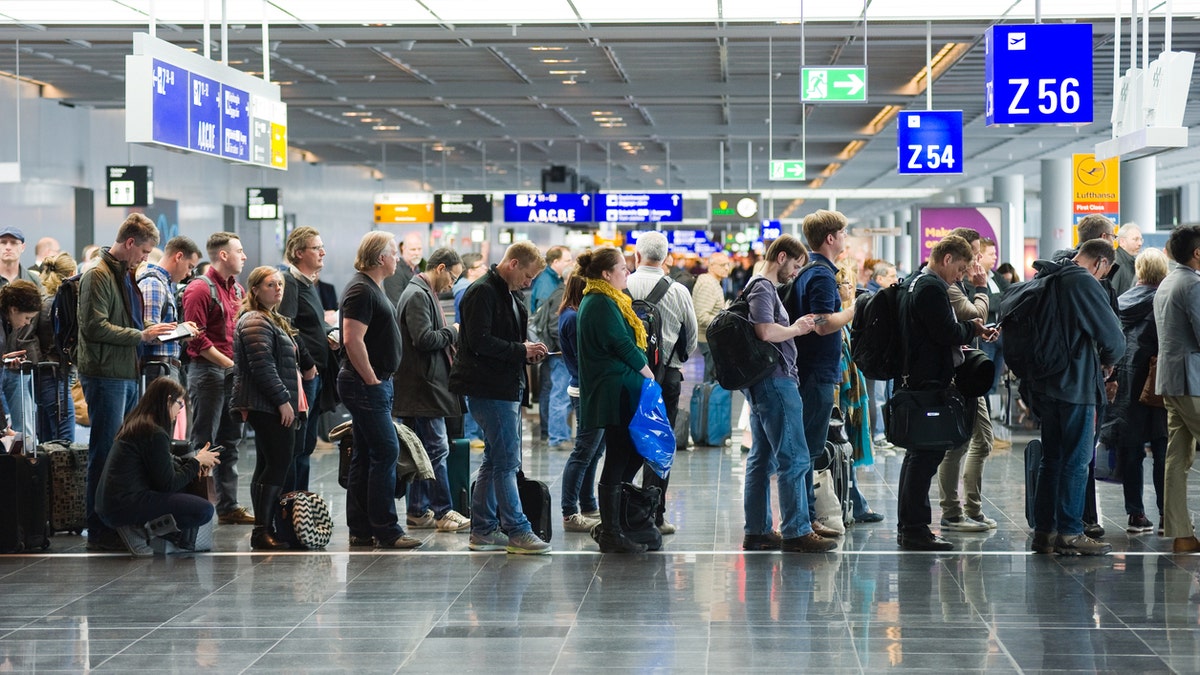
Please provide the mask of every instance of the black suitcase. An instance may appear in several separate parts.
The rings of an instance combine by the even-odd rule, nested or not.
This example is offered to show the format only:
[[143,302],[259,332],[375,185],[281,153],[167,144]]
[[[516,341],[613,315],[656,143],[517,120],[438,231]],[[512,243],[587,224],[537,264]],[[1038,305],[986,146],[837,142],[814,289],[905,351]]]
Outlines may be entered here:
[[[518,494],[524,514],[530,522],[533,533],[546,542],[551,542],[553,517],[550,492],[546,484],[540,481],[526,478],[522,470],[518,470],[517,477]],[[471,494],[473,495],[477,482],[471,481]]]
[[1025,513],[1028,526],[1034,529],[1034,507],[1036,490],[1039,467],[1042,456],[1042,444],[1040,439],[1034,439],[1027,444],[1024,452],[1025,466]]
[[49,463],[45,456],[30,455],[0,454],[0,553],[16,553],[43,550],[50,546],[47,528],[47,507],[49,491]]
[[447,468],[450,492],[453,508],[460,514],[469,518],[471,511],[470,441],[464,438],[455,438],[449,441],[449,453],[447,459]]

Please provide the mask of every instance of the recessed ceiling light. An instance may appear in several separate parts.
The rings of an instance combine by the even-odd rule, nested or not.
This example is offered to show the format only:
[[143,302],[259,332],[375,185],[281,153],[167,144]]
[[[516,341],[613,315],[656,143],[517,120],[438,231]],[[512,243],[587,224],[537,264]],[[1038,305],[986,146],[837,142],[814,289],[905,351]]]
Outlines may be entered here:
[[531,51],[566,51],[568,47],[564,46],[532,46],[528,48]]
[[566,64],[578,62],[578,58],[563,59],[549,58],[545,58],[540,61],[546,64]]
[[547,72],[551,75],[579,75],[586,74],[587,71],[582,69],[575,69],[571,70],[552,70]]
[[377,125],[372,127],[373,130],[380,131],[392,131],[399,130],[401,127],[398,125]]

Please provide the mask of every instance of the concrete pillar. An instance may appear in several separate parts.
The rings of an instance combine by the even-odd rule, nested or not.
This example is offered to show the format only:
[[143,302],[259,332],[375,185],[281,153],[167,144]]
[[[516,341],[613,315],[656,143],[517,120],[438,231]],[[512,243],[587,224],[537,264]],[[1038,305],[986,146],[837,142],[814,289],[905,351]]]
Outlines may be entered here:
[[1070,157],[1058,159],[1041,159],[1041,195],[1042,229],[1039,244],[1039,257],[1046,258],[1055,251],[1072,247],[1073,210],[1072,189],[1072,161]]
[[1200,222],[1200,183],[1191,183],[1180,186],[1181,197],[1180,224],[1190,224]]
[[984,203],[986,200],[985,186],[977,186],[975,187],[967,187],[958,189],[958,202],[970,204],[975,203]]
[[944,204],[949,204],[958,203],[958,199],[956,194],[947,192],[942,192],[930,197],[929,201],[933,203]]
[[1000,235],[999,262],[1012,262],[1016,266],[1023,256],[1025,229],[1025,205],[1024,174],[993,176],[993,201],[1009,204],[1009,229]]
[[903,273],[910,273],[914,271],[913,256],[914,237],[911,228],[911,209],[899,209],[894,213],[895,225],[904,233],[897,239],[895,256],[891,261],[895,263]]
[[[890,261],[895,261],[895,254],[897,237],[894,235],[881,236],[881,247],[875,250],[875,257]],[[896,220],[894,214],[888,214],[883,214],[880,218],[881,227],[886,228],[896,228]]]
[[1120,223],[1135,223],[1145,232],[1154,232],[1157,225],[1156,157],[1148,157],[1120,163]]

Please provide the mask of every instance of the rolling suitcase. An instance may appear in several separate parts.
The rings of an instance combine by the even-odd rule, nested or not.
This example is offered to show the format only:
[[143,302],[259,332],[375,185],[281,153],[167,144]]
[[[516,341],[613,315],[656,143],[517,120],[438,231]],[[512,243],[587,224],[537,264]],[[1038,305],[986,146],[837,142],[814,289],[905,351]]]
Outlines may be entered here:
[[86,512],[85,507],[88,445],[70,443],[64,440],[57,440],[39,445],[39,455],[45,456],[49,463],[49,529],[51,533],[67,531],[79,534],[86,528]]
[[1025,513],[1028,526],[1034,529],[1034,504],[1039,466],[1042,456],[1042,444],[1040,439],[1033,439],[1027,445],[1024,452],[1025,466]]
[[471,495],[470,490],[471,480],[469,439],[464,438],[455,438],[449,441],[450,450],[447,459],[447,469],[451,499],[454,510],[466,517],[470,518],[471,508]]
[[715,382],[705,382],[694,386],[690,404],[690,423],[692,440],[696,445],[711,446],[723,446],[732,434],[731,393]]
[[0,553],[17,553],[47,549],[50,545],[47,529],[47,511],[49,472],[49,464],[44,456],[0,453]]
[[686,451],[689,444],[690,422],[690,411],[687,409],[678,409],[676,413],[676,419],[673,428],[676,444],[676,452]]
[[[546,542],[551,542],[553,516],[550,492],[546,484],[540,481],[526,478],[522,470],[517,471],[517,482],[518,494],[523,512],[531,524],[533,533]],[[475,481],[472,481],[470,489],[473,495],[475,488]]]

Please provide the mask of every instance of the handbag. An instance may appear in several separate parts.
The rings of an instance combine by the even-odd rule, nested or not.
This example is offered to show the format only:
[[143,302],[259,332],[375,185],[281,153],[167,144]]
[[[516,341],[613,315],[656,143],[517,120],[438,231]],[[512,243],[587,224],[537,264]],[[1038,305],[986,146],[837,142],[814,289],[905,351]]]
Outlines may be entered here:
[[280,538],[295,547],[301,547],[312,550],[325,548],[331,540],[333,528],[333,522],[328,504],[324,499],[315,493],[304,491],[294,491],[281,496],[279,507],[275,515],[275,529]]
[[1155,388],[1157,376],[1157,366],[1158,356],[1154,355],[1150,357],[1148,374],[1142,389],[1138,401],[1142,404],[1151,407],[1164,408],[1165,404],[1163,396],[1156,393]]
[[884,420],[887,439],[893,444],[911,451],[931,451],[946,450],[956,447],[969,440],[972,430],[964,397],[952,386],[948,388],[930,389],[900,389],[884,404]]

